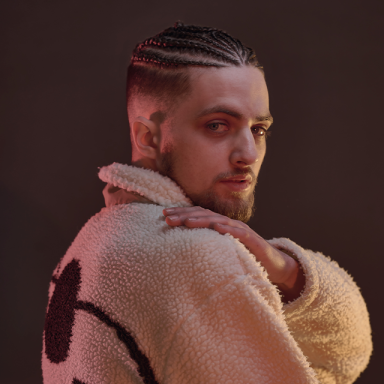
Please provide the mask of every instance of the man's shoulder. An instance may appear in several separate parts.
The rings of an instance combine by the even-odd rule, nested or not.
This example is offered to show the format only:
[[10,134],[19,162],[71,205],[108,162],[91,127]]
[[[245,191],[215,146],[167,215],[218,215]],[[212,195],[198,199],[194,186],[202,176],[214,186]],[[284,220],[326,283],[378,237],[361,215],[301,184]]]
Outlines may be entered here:
[[78,254],[83,254],[84,252],[91,251],[95,254],[102,252],[107,249],[120,248],[127,240],[147,235],[154,227],[154,223],[159,216],[161,209],[153,204],[122,204],[106,208],[103,208],[86,222],[80,230],[69,248],[67,252]]
[[120,236],[124,236],[130,232],[146,232],[156,227],[156,224],[161,220],[162,212],[162,207],[154,204],[130,203],[132,204],[122,204],[116,205],[103,209],[88,220],[79,233],[86,232],[95,232],[99,236],[103,237],[105,234],[109,237]]
[[236,240],[231,236],[224,236],[213,230],[204,228],[198,228],[192,229],[184,227],[170,227],[165,221],[165,217],[162,212],[164,207],[154,204],[131,203],[133,204],[123,204],[105,208],[88,220],[79,233],[79,235],[83,232],[96,232],[98,237],[116,238],[146,237],[147,241],[143,244],[149,246],[155,242],[162,242],[187,246],[192,246],[196,248],[201,247],[205,249],[215,247],[221,247],[234,250],[236,246]]
[[245,274],[259,269],[254,258],[240,242],[229,235],[222,235],[211,229],[202,228],[172,227],[168,226],[162,213],[163,207],[158,205],[138,203],[134,204],[118,205],[103,209],[86,223],[73,243],[69,251],[72,257],[81,259],[83,263],[97,267],[119,264],[129,266],[139,265],[150,270],[157,265],[159,269],[164,268],[168,265],[170,269],[175,268],[186,273],[190,270],[204,274]]
[[176,281],[185,279],[192,284],[215,286],[223,281],[229,281],[237,276],[245,274],[242,252],[247,252],[236,239],[228,235],[222,235],[211,229],[200,228],[192,229],[184,227],[169,227],[162,213],[163,207],[147,204],[129,204],[103,209],[86,223],[72,244],[57,270],[56,275],[72,260],[78,262],[83,271],[83,280],[91,284],[98,284],[99,280],[109,280],[114,276],[130,276],[131,280],[141,280],[140,287],[147,278],[154,284],[164,285],[166,280],[172,285]]

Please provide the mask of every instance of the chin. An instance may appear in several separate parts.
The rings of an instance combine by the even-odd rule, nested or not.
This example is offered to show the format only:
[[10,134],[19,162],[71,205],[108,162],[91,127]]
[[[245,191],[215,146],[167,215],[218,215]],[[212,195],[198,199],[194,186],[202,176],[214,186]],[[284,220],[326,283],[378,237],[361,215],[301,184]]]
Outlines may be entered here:
[[196,206],[201,206],[201,207],[212,211],[232,219],[241,221],[245,223],[248,222],[253,215],[255,210],[254,199],[254,192],[250,193],[248,197],[243,197],[241,193],[232,192],[230,197],[224,197],[217,194],[212,191],[210,191],[200,194],[193,194],[188,196]]

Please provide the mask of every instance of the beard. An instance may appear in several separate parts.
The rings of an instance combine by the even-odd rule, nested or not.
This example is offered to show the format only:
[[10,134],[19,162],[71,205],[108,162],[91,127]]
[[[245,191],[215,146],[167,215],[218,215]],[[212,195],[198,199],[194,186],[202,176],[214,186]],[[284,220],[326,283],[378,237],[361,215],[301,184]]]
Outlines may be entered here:
[[253,215],[255,210],[254,199],[254,195],[253,191],[246,199],[234,196],[235,193],[233,193],[230,200],[226,200],[224,201],[218,198],[213,191],[210,189],[202,194],[188,195],[188,196],[196,206],[200,206],[227,217],[231,219],[238,220],[247,223]]
[[219,174],[213,181],[212,185],[222,179],[238,175],[252,175],[252,190],[247,197],[244,198],[240,192],[232,192],[229,199],[221,199],[215,192],[212,187],[205,191],[200,193],[188,193],[175,175],[175,168],[174,166],[177,161],[171,148],[165,148],[161,162],[161,174],[168,177],[177,183],[183,190],[193,203],[195,206],[199,206],[217,213],[228,217],[228,218],[241,221],[245,223],[248,222],[255,212],[254,197],[254,192],[257,181],[254,173],[251,168],[244,170],[238,170],[235,172],[228,172]]

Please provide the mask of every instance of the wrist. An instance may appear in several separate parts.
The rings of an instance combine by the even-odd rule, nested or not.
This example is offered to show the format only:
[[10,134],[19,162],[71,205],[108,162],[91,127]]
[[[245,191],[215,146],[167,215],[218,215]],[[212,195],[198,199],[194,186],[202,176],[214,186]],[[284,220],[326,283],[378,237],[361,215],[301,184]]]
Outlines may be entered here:
[[305,276],[300,264],[298,261],[296,256],[290,252],[285,250],[279,249],[283,253],[288,256],[286,260],[289,266],[290,272],[286,280],[282,283],[276,284],[282,295],[282,301],[286,304],[295,300],[299,298],[305,286]]

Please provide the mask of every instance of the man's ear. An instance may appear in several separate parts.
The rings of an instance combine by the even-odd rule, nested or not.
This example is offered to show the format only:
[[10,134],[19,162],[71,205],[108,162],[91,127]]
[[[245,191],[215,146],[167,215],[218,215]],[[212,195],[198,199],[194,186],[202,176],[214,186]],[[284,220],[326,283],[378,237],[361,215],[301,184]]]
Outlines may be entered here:
[[143,117],[139,116],[134,120],[132,127],[132,138],[137,151],[144,157],[152,159],[156,159],[156,153],[158,148],[159,142],[159,134],[160,134],[158,126],[154,122]]

